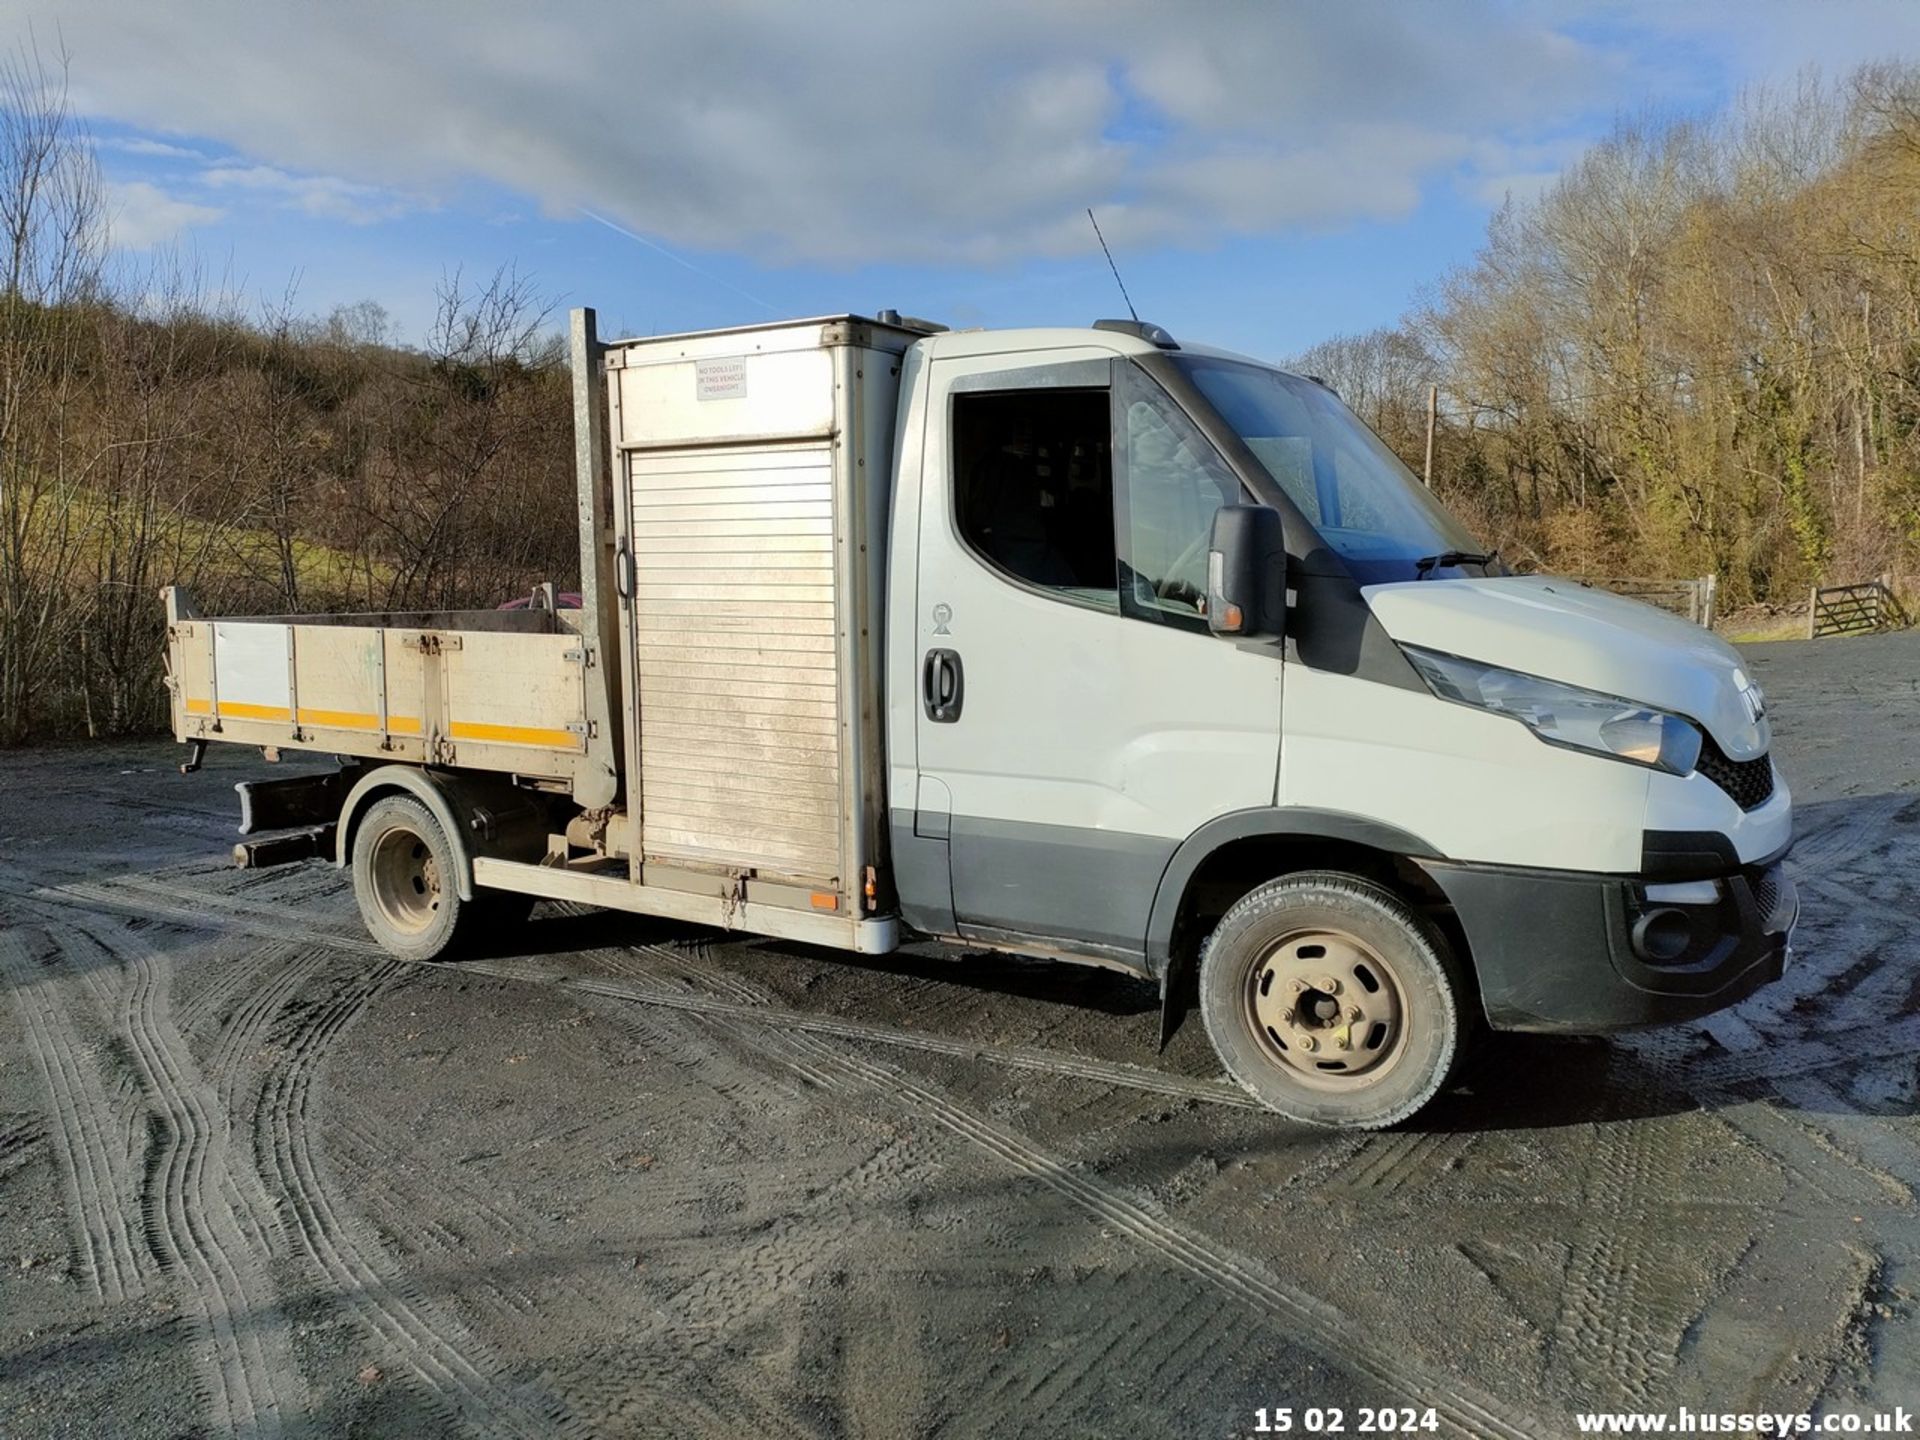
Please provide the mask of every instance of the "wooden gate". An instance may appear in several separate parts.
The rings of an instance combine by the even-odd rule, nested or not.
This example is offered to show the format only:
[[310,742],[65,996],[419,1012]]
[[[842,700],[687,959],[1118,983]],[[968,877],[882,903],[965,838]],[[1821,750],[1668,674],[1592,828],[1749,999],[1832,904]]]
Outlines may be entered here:
[[1855,584],[1812,589],[1810,602],[1808,639],[1835,635],[1868,633],[1893,626],[1904,626],[1909,622],[1895,595],[1883,579]]

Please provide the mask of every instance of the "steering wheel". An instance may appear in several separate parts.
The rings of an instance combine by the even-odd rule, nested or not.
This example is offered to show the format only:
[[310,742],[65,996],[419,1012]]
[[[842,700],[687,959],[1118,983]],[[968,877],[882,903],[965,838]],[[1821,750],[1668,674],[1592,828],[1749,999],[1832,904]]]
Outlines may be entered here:
[[[1154,583],[1154,595],[1160,600],[1169,601],[1175,598],[1172,592],[1176,590],[1192,592],[1194,587],[1186,580],[1176,579],[1188,564],[1200,554],[1208,543],[1209,535],[1203,534],[1196,537],[1167,568],[1165,576]],[[1204,610],[1204,605],[1195,607]],[[1197,593],[1204,595],[1204,590]]]

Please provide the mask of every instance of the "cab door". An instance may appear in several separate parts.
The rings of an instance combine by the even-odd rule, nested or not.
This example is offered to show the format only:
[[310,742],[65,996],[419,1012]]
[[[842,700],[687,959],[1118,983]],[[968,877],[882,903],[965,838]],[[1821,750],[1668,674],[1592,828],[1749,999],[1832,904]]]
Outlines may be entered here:
[[1174,402],[1125,358],[1090,348],[933,360],[928,383],[917,560],[916,834],[945,837],[955,930],[971,938],[1044,941],[1138,963],[1157,882],[1178,844],[1213,816],[1275,802],[1282,672],[1279,650],[1238,645],[1209,635],[1203,615],[1208,534],[1214,509],[1243,499],[1237,479]]

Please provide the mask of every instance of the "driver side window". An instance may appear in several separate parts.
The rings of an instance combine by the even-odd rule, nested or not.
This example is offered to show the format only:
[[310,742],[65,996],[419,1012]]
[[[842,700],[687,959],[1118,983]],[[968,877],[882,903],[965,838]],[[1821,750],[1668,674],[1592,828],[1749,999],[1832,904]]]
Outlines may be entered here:
[[1120,596],[1123,612],[1138,618],[1204,631],[1208,544],[1215,510],[1241,501],[1241,485],[1189,419],[1156,387],[1143,380],[1125,386],[1116,396],[1121,405],[1118,468],[1121,476],[1120,559]]

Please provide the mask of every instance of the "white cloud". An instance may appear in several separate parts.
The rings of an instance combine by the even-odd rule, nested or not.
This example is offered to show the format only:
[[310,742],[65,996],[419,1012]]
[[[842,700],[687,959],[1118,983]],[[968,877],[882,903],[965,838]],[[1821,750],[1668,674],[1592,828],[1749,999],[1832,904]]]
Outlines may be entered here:
[[364,226],[397,217],[419,207],[416,202],[377,186],[361,184],[330,175],[297,175],[269,165],[228,165],[208,168],[200,173],[200,182],[212,189],[239,190],[265,194],[308,216]]
[[[1427,4],[977,0],[966,5],[738,0],[718,6],[472,3],[458,10],[360,0],[297,7],[182,0],[163,6],[66,0],[62,21],[79,103],[91,113],[176,134],[203,135],[264,163],[220,167],[216,184],[273,195],[307,213],[364,223],[475,182],[494,184],[569,218],[586,207],[676,246],[746,253],[761,261],[994,261],[1088,251],[1084,207],[1098,206],[1114,244],[1203,243],[1213,236],[1404,216],[1436,179],[1504,191],[1550,176],[1561,157],[1503,163],[1485,149],[1578,130],[1656,97],[1698,104],[1723,80],[1646,42],[1657,8]],[[1819,6],[1822,53],[1835,62],[1920,42],[1920,9],[1856,3]],[[1683,22],[1688,46],[1723,42],[1729,70],[1779,64],[1785,47],[1755,47],[1751,9],[1719,2]]]
[[146,181],[112,183],[107,186],[109,240],[116,249],[143,250],[172,241],[182,232],[224,219],[224,210],[183,200]]
[[208,158],[200,151],[146,137],[100,137],[95,140],[96,148],[146,158],[169,159],[197,162],[205,162]]

